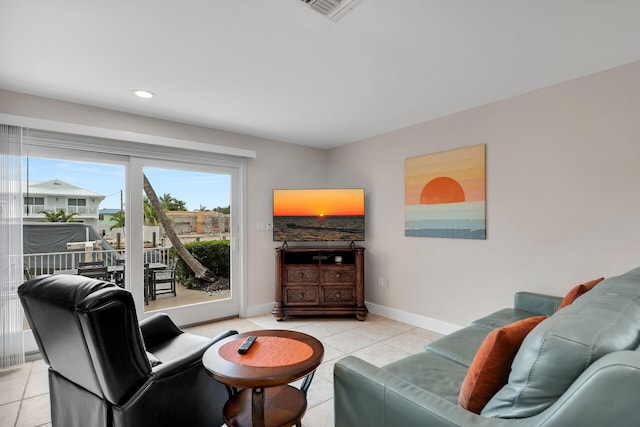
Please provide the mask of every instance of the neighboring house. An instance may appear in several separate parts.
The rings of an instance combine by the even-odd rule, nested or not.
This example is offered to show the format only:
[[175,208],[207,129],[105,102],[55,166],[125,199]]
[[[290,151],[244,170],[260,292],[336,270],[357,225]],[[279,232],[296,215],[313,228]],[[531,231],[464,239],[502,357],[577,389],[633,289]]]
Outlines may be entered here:
[[110,226],[114,224],[115,222],[113,218],[113,216],[117,214],[123,210],[120,209],[100,209],[99,212],[99,220],[101,224],[109,225]]
[[110,209],[99,209],[99,224],[97,228],[101,236],[109,238],[113,237],[112,234],[114,235],[119,232],[123,234],[123,230],[119,228],[112,229],[116,222],[115,223],[114,215],[118,214],[122,209],[112,208]]
[[173,221],[175,231],[179,234],[193,234],[220,235],[229,231],[230,215],[226,214],[222,214],[216,211],[169,211],[165,213]]
[[[230,226],[230,215],[220,213],[216,211],[167,211],[166,214],[170,219],[177,234],[184,238],[185,236],[194,235],[190,240],[195,240],[204,237],[207,239],[228,238]],[[120,228],[111,228],[115,223],[113,216],[120,212],[120,209],[99,209],[99,224],[97,229],[100,235],[113,242],[115,241],[117,233],[124,234],[124,230]],[[144,241],[147,243],[155,243],[155,246],[164,246],[170,243],[164,239],[164,231],[160,225],[154,226],[150,226],[144,225]]]
[[98,230],[99,206],[105,196],[95,192],[75,186],[59,179],[53,179],[48,181],[23,183],[24,208],[23,217],[24,221],[46,221],[46,217],[43,212],[55,212],[63,210],[67,213],[78,213],[73,217],[73,222],[80,222],[91,225],[94,229]]

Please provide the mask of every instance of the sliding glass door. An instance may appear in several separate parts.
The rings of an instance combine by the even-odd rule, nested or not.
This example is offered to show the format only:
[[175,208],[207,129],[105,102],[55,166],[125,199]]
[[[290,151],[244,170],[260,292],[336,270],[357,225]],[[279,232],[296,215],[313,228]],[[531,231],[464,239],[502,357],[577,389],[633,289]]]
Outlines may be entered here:
[[[133,153],[113,154],[114,147],[75,141],[71,148],[64,148],[64,138],[58,135],[55,144],[25,142],[23,153],[24,222],[40,224],[25,226],[25,232],[32,241],[29,250],[25,239],[25,274],[80,274],[80,262],[100,261],[107,267],[110,279],[133,293],[140,319],[159,311],[168,313],[180,326],[238,315],[242,275],[241,226],[242,162],[225,159],[217,161],[213,155],[204,156],[172,154],[171,149],[162,147],[146,157]],[[80,235],[65,234],[55,242],[48,241],[42,226],[53,226],[52,222],[66,222],[56,228],[82,229]],[[155,209],[145,189],[145,177],[155,193],[161,214]],[[26,252],[44,251],[50,254],[37,256]],[[159,216],[164,216],[167,222],[160,221]]]
[[132,163],[137,171],[142,173],[142,216],[136,219],[142,234],[146,287],[144,291],[144,312],[158,311],[169,312],[186,323],[194,323],[212,317],[226,317],[238,314],[237,271],[239,267],[237,245],[231,245],[235,237],[234,226],[237,221],[233,185],[237,173],[233,168],[217,167],[196,164],[145,159],[137,159]]

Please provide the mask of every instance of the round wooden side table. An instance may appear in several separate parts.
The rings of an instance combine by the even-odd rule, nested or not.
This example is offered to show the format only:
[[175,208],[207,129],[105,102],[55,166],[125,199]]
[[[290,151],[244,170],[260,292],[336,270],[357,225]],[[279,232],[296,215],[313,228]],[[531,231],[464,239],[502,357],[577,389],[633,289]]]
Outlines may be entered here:
[[[202,360],[204,366],[216,380],[226,385],[230,396],[223,409],[223,417],[227,425],[232,426],[272,427],[298,425],[306,410],[306,394],[316,369],[322,361],[324,350],[322,343],[314,337],[303,333],[287,330],[259,330],[231,336],[216,343],[204,353]],[[245,355],[238,354],[237,349],[247,336],[258,336],[257,340]],[[289,383],[305,376],[301,389],[293,387]]]

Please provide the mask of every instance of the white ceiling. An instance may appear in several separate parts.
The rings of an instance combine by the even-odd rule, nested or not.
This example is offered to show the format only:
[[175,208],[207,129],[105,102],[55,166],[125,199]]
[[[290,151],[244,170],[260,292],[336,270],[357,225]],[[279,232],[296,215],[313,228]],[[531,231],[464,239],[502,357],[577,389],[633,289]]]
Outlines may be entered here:
[[[296,0],[0,0],[0,88],[322,148],[334,147],[620,65],[640,60],[640,0],[366,0],[335,24]],[[132,95],[134,87],[155,91],[156,97],[147,101]]]

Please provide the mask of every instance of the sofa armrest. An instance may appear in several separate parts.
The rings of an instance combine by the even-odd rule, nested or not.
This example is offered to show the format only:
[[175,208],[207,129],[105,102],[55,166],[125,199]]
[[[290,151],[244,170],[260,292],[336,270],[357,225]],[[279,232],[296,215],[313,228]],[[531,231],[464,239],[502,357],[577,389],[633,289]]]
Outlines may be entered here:
[[514,297],[514,309],[530,312],[539,315],[545,315],[550,316],[556,312],[563,298],[561,297],[529,292],[522,291],[516,293]]
[[430,392],[420,388],[385,370],[374,366],[354,356],[347,356],[334,364],[334,405],[335,427],[393,427],[397,426],[410,427],[448,427],[457,426],[500,427],[512,425],[513,420],[505,420],[482,417],[466,410]]
[[334,407],[335,427],[355,427],[359,426],[380,427],[385,426],[383,402],[384,402],[384,385],[393,375],[353,356],[348,356],[334,363]]

